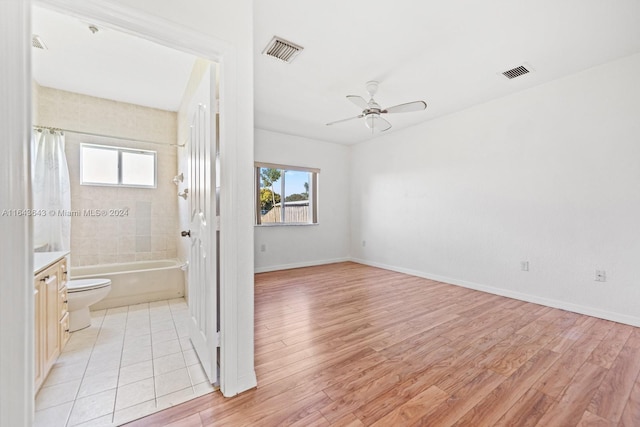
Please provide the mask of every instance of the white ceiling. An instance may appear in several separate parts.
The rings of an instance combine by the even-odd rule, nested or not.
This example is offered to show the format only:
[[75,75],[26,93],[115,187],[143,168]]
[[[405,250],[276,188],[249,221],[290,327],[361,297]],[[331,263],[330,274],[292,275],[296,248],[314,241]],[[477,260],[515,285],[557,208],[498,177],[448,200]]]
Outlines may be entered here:
[[[358,115],[360,110],[344,98],[348,93],[366,97],[364,86],[367,80],[380,80],[380,86],[376,99],[382,107],[422,99],[428,103],[427,111],[385,116],[394,125],[390,132],[447,114],[586,69],[605,62],[640,51],[640,0],[536,0],[435,1],[415,0],[333,0],[313,1],[285,0],[258,0],[254,4],[255,127],[329,141],[349,144],[372,138],[361,120],[326,127],[324,123]],[[260,53],[274,34],[305,47],[292,64],[286,64],[265,56]],[[511,81],[499,74],[523,63],[529,63],[535,71]]]
[[39,35],[49,50],[32,49],[33,77],[40,85],[78,93],[177,112],[196,57],[191,55],[113,30],[101,28],[94,35],[89,29],[90,23],[45,9],[33,7],[32,33]]
[[[373,79],[381,81],[376,99],[382,107],[422,99],[429,105],[426,111],[385,116],[394,126],[388,133],[549,81],[640,51],[640,0],[565,0],[511,1],[503,0],[467,1],[383,0],[331,0],[315,1],[283,0],[255,0],[254,7],[255,127],[349,145],[373,137],[360,120],[327,127],[324,123],[358,115],[360,110],[344,98],[348,93],[366,97],[365,82]],[[195,57],[104,28],[92,35],[87,23],[40,8],[34,8],[33,33],[41,36],[48,47],[47,51],[33,50],[34,77],[40,85],[174,111],[178,108]],[[286,64],[260,54],[274,34],[303,46],[304,50],[292,64]],[[527,62],[535,71],[509,81],[499,73]]]

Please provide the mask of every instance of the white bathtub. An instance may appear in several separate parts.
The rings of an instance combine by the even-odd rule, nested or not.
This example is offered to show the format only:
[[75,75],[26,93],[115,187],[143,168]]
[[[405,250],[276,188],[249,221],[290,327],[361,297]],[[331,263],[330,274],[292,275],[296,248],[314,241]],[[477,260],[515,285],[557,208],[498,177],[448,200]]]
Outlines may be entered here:
[[83,279],[100,277],[110,279],[112,283],[111,291],[103,300],[91,306],[90,310],[98,310],[161,300],[177,298],[184,296],[185,286],[185,279],[182,267],[183,263],[177,260],[160,260],[156,261],[142,261],[125,263],[75,267],[70,268],[70,279]]

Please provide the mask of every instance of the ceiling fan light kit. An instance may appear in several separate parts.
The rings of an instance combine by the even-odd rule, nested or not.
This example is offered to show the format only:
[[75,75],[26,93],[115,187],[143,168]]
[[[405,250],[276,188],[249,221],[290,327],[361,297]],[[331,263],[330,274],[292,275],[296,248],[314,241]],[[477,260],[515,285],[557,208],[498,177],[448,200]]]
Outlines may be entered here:
[[326,124],[327,126],[355,119],[364,118],[365,126],[371,130],[373,134],[374,130],[385,131],[392,127],[390,123],[380,115],[382,114],[401,113],[416,111],[421,111],[427,108],[427,104],[423,101],[417,101],[401,104],[383,109],[380,106],[374,99],[374,95],[378,92],[378,81],[370,81],[366,83],[366,89],[370,98],[368,102],[362,97],[355,95],[348,95],[347,99],[353,103],[358,107],[362,109],[362,113],[357,116],[332,122]]

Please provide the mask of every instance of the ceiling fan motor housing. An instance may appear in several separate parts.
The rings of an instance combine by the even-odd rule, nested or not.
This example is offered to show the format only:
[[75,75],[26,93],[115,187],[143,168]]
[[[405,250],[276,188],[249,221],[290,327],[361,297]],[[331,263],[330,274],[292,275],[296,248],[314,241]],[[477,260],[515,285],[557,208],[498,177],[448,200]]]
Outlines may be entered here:
[[378,81],[372,80],[373,81],[368,81],[366,84],[366,89],[369,94],[372,99],[377,92],[378,88]]

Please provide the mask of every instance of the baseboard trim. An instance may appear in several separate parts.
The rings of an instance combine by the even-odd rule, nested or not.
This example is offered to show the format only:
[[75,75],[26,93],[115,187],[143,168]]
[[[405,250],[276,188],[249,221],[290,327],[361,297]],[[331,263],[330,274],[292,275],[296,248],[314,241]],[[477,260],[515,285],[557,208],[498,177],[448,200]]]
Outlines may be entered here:
[[308,267],[322,265],[351,261],[351,257],[346,257],[342,258],[338,258],[322,260],[288,264],[260,267],[256,267],[254,270],[255,273],[260,273],[283,270]]
[[459,286],[523,301],[533,303],[577,313],[638,327],[640,327],[640,318],[584,306],[567,302],[537,296],[476,283],[427,273],[420,271],[393,266],[357,258],[351,258],[350,261],[370,266],[432,280]]

